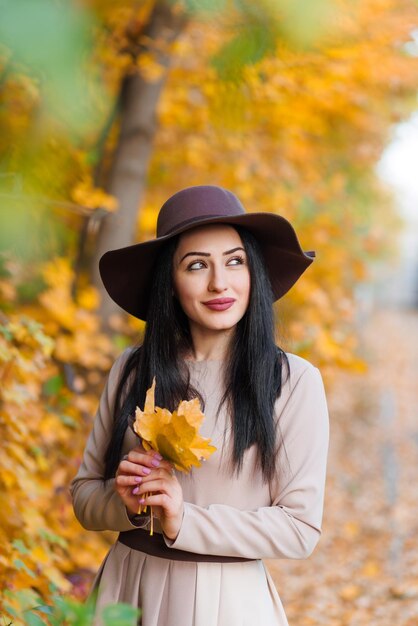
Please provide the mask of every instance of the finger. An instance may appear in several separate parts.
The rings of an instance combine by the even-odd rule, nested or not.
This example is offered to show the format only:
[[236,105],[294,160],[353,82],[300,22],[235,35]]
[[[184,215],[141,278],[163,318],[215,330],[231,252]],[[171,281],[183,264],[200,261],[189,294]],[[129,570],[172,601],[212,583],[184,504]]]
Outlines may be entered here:
[[172,473],[171,469],[167,469],[164,467],[159,467],[161,468],[156,468],[152,470],[149,474],[143,477],[143,482],[148,482],[157,479],[164,479],[168,481],[172,481],[174,477],[173,473]]
[[172,463],[164,459],[157,453],[153,452],[153,453],[144,458],[144,456],[139,455],[139,456],[130,453],[128,456],[128,460],[132,462],[137,462],[146,466],[151,469],[158,468],[163,468],[172,474],[174,469]]
[[158,453],[154,451],[145,452],[139,452],[134,449],[129,452],[127,456],[127,460],[134,463],[142,464],[149,467],[158,467],[163,460],[162,456]]
[[135,491],[136,494],[141,495],[149,492],[153,492],[162,491],[160,492],[168,493],[172,491],[172,484],[164,478],[158,478],[153,480],[152,480],[145,483],[141,482]]
[[[152,448],[147,450],[141,445],[139,445],[132,449],[131,452],[134,452],[147,455],[152,457],[156,457],[158,459],[167,463],[171,466],[173,465],[168,461],[164,460],[164,457],[156,450],[152,449]],[[129,455],[125,455],[126,457]]]
[[163,459],[160,464],[162,466],[170,469],[170,471],[173,467],[173,464],[169,461],[165,459]]
[[172,500],[167,494],[164,493],[154,494],[146,496],[141,496],[139,500],[139,504],[143,506],[149,506],[167,508],[172,504]]
[[127,460],[121,462],[118,469],[117,476],[124,475],[133,475],[144,476],[150,473],[154,466],[148,467],[144,465],[136,463],[131,462]]
[[144,479],[140,476],[136,475],[129,475],[121,474],[117,476],[116,475],[115,482],[118,487],[138,486],[137,485]]

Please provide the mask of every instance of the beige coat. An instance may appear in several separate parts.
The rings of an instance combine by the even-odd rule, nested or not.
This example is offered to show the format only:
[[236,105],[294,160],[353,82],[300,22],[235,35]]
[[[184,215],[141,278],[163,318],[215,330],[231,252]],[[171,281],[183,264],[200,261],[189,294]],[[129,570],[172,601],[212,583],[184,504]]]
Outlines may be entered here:
[[[254,446],[246,452],[241,473],[237,476],[229,471],[230,437],[230,421],[223,409],[216,420],[216,411],[222,392],[222,363],[218,361],[189,362],[192,384],[200,390],[205,400],[205,420],[201,430],[203,436],[210,437],[217,450],[204,464],[189,475],[178,473],[184,496],[185,512],[179,535],[174,542],[166,541],[169,546],[197,553],[245,557],[257,560],[240,563],[203,563],[181,562],[149,556],[116,542],[101,567],[94,586],[98,591],[97,609],[111,602],[123,601],[142,606],[142,626],[244,626],[256,624],[288,626],[287,620],[277,592],[261,558],[283,558],[302,559],[310,555],[320,538],[329,434],[329,423],[324,389],[319,371],[304,359],[289,353],[290,374],[276,403],[275,413],[285,445],[278,452],[276,478],[270,486],[263,483],[254,463],[255,453]],[[111,433],[115,392],[119,375],[128,355],[127,350],[115,363],[110,373],[84,454],[83,462],[71,485],[75,514],[86,529],[125,531],[134,528],[111,480],[104,482],[104,453]],[[125,436],[122,456],[139,442],[129,429]]]

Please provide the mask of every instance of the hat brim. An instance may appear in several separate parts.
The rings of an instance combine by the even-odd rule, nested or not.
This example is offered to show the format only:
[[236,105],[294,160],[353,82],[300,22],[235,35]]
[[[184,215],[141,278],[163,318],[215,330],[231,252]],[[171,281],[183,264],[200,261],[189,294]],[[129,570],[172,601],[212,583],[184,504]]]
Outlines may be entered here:
[[110,251],[104,254],[100,260],[99,269],[103,283],[110,297],[125,311],[142,320],[146,321],[150,290],[151,290],[153,269],[159,253],[166,242],[175,236],[198,226],[218,223],[243,226],[256,237],[260,245],[270,279],[275,300],[284,296],[313,261],[314,252],[303,252],[292,225],[284,218],[271,213],[247,213],[239,215],[226,217],[209,217],[187,225],[156,239]]

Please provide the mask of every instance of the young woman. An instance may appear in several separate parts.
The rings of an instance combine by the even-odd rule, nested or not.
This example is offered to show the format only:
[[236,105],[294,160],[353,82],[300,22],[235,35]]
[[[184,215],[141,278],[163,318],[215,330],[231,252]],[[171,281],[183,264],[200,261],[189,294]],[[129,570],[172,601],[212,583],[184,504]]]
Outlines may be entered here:
[[[142,608],[142,626],[225,626],[284,625],[288,623],[278,594],[261,558],[307,558],[313,551],[321,532],[328,439],[328,416],[321,375],[309,362],[276,347],[272,303],[286,293],[312,261],[312,253],[303,253],[292,226],[281,216],[263,213],[246,214],[236,195],[217,186],[196,186],[179,191],[164,204],[158,218],[157,239],[106,253],[100,263],[101,276],[111,297],[126,311],[147,322],[143,344],[124,352],[111,369],[81,466],[71,486],[75,512],[82,525],[91,530],[113,530],[121,532],[96,576],[97,612],[108,603],[123,601]],[[174,410],[181,400],[199,397],[205,414],[201,435],[209,437],[218,450],[199,468],[187,475],[173,470],[170,464],[154,451],[145,452],[127,422],[137,406],[143,408],[146,392],[156,375],[156,405]],[[152,506],[157,522],[153,537],[149,533],[149,513],[138,515],[139,504]]]

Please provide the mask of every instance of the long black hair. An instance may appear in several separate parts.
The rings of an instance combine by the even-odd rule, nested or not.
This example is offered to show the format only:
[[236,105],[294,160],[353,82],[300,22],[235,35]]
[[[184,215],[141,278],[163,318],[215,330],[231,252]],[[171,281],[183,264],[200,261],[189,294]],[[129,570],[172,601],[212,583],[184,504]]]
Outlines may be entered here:
[[[285,352],[276,346],[272,289],[258,241],[252,234],[242,227],[234,227],[240,236],[247,254],[251,285],[249,305],[243,317],[238,323],[231,342],[225,370],[225,392],[220,404],[227,404],[232,419],[233,444],[232,463],[237,472],[241,469],[245,451],[253,445],[257,445],[257,462],[265,482],[271,481],[276,470],[277,443],[274,404],[281,392],[284,368],[289,369]],[[165,407],[173,411],[182,400],[198,397],[203,405],[203,400],[198,391],[191,386],[189,372],[182,356],[193,348],[187,317],[174,296],[172,274],[173,258],[178,241],[178,236],[169,241],[159,256],[154,269],[145,333],[142,345],[134,350],[128,359],[119,382],[116,394],[114,427],[105,458],[105,480],[113,477],[120,461],[121,450],[129,416],[135,412],[136,406],[143,407],[147,390],[151,385],[154,375],[158,371],[158,383],[155,396],[156,405]]]

